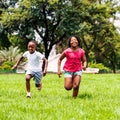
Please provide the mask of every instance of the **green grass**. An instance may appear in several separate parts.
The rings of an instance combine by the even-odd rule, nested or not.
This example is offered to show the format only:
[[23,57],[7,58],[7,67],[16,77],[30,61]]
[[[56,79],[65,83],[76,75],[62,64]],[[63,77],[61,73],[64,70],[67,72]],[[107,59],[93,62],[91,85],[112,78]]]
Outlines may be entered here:
[[83,74],[80,88],[78,97],[75,99],[71,97],[72,95],[72,91],[66,91],[63,87],[64,82],[63,77],[61,78],[57,78],[59,77],[55,74],[47,74],[47,76],[43,78],[43,87],[41,91],[39,92],[35,89],[34,81],[31,80],[31,84],[32,98],[30,99],[26,98],[25,78],[25,74],[0,74],[0,120],[120,120],[120,74]]

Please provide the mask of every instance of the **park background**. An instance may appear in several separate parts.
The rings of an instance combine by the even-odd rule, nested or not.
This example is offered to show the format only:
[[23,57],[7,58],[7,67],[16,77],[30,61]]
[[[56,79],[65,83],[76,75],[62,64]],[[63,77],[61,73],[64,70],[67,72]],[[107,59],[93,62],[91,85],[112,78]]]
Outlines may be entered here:
[[0,67],[1,71],[4,70],[10,70],[13,65],[22,53],[27,50],[27,45],[30,40],[36,40],[38,44],[37,46],[37,50],[44,54],[47,59],[49,58],[52,49],[55,47],[56,51],[56,54],[60,54],[68,45],[68,38],[72,35],[79,35],[81,42],[81,47],[85,50],[88,63],[88,67],[94,67],[99,68],[101,73],[107,73],[109,72],[114,73],[118,73],[120,68],[120,12],[119,14],[120,8],[120,4],[119,0],[60,0],[21,0],[23,1],[15,0],[2,0],[0,3]]

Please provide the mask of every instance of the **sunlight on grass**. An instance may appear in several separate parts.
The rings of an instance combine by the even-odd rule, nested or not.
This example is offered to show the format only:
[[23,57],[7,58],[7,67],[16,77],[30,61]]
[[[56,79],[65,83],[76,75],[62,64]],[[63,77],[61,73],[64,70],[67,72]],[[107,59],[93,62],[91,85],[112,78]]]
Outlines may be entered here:
[[57,78],[59,77],[55,74],[47,74],[47,76],[43,78],[43,86],[41,91],[39,93],[35,87],[34,82],[35,81],[31,80],[31,84],[32,98],[30,99],[26,98],[25,79],[25,75],[23,74],[0,74],[0,114],[0,120],[119,120],[120,118],[120,93],[119,95],[120,87],[120,74],[83,74],[80,88],[78,97],[75,99],[71,97],[72,95],[72,91],[66,91],[63,86],[63,81],[64,83],[63,77],[61,78]]

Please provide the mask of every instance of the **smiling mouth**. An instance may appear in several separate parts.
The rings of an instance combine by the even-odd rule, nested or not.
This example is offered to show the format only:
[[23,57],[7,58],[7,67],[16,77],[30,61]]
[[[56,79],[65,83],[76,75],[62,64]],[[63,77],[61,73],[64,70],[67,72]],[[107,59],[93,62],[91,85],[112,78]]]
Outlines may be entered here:
[[77,45],[77,43],[72,43],[73,45]]

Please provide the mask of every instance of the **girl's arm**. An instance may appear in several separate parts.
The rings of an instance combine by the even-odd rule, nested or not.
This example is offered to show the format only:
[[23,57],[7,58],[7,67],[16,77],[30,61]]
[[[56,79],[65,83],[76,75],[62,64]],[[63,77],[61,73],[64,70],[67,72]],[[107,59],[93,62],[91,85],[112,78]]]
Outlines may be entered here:
[[59,58],[58,61],[58,73],[57,73],[60,78],[62,73],[61,70],[61,63],[64,58],[65,58],[65,53],[63,52]]

